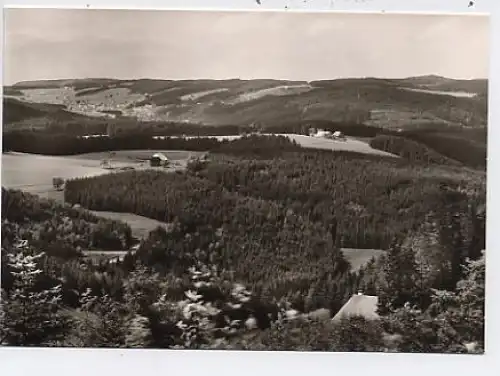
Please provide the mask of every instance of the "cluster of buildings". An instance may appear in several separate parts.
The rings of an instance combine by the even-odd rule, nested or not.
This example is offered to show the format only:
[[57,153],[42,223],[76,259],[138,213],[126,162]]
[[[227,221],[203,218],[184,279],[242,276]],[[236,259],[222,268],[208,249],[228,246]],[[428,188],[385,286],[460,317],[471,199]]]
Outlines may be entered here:
[[345,135],[340,131],[335,131],[333,132],[320,129],[311,128],[309,131],[309,136],[311,137],[326,138],[330,139],[337,140],[345,141],[346,139]]

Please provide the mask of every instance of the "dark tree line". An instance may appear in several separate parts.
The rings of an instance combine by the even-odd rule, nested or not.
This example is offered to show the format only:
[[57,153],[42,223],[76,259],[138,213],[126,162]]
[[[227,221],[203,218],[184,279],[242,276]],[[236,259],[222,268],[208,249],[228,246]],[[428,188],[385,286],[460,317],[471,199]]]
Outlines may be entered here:
[[164,139],[155,139],[148,135],[132,134],[110,137],[83,138],[65,135],[54,135],[32,132],[10,132],[3,135],[3,152],[13,151],[49,155],[73,155],[96,152],[101,152],[117,150],[138,150],[145,149],[207,151],[232,154],[236,152],[248,154],[270,154],[285,150],[298,150],[299,146],[285,137],[269,137],[247,136],[242,140],[218,140],[214,138],[180,138],[168,137]]
[[410,139],[425,145],[446,157],[458,161],[469,167],[485,169],[487,163],[486,128],[483,132],[483,140],[476,142],[466,135],[455,135],[446,131],[440,132],[436,130],[414,131],[404,132],[404,136]]
[[[82,153],[125,149],[172,148],[199,151],[207,151],[216,149],[220,146],[214,138],[183,140],[173,138],[180,136],[218,136],[244,134],[256,132],[269,133],[294,133],[307,135],[310,128],[323,129],[331,131],[340,131],[351,137],[375,138],[372,142],[372,147],[394,152],[412,160],[451,163],[457,161],[467,166],[484,169],[486,165],[486,128],[462,128],[456,125],[432,124],[414,129],[405,125],[401,125],[402,133],[357,122],[335,122],[322,120],[274,121],[270,123],[258,122],[246,125],[222,125],[212,126],[201,124],[190,124],[170,122],[144,122],[128,118],[107,119],[83,118],[67,119],[63,117],[59,119],[42,120],[45,118],[28,119],[21,124],[9,127],[3,134],[3,152],[12,151],[52,155],[70,155]],[[109,134],[110,138],[92,139],[82,139],[78,137],[89,134]],[[166,140],[152,140],[153,136],[170,137]]]
[[415,163],[430,164],[459,165],[460,163],[442,155],[431,149],[423,144],[417,142],[406,138],[394,136],[381,135],[374,138],[370,141],[370,146],[375,149],[381,150],[398,155],[410,161]]
[[99,137],[86,139],[73,136],[62,135],[55,135],[39,133],[12,132],[4,134],[3,139],[3,152],[11,151],[50,155],[74,155],[86,153],[119,150],[154,149],[162,149],[204,151],[211,150],[217,147],[220,143],[214,138],[208,139],[191,139],[169,138],[165,140],[154,139],[149,136],[131,135],[112,137]]

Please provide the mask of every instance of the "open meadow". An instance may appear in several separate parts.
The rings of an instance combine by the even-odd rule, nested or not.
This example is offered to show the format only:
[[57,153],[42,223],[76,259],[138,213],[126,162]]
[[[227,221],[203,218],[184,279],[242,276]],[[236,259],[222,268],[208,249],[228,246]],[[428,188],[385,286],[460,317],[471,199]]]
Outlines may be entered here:
[[165,227],[167,224],[163,222],[135,214],[131,213],[126,213],[107,211],[100,211],[90,210],[91,213],[99,217],[118,221],[122,221],[128,224],[131,228],[132,232],[132,236],[138,239],[146,239],[149,235],[149,233],[158,227]]
[[[52,182],[52,177],[60,177],[66,180],[82,177],[96,176],[113,172],[124,168],[149,169],[148,158],[157,151],[137,150],[130,151],[120,151],[101,153],[90,153],[72,156],[50,156],[11,152],[2,154],[2,186],[13,189],[17,189],[44,196],[50,195],[54,193]],[[185,166],[190,156],[201,154],[196,152],[174,151],[159,151],[166,155],[172,162],[172,167],[164,170],[170,170]],[[106,169],[101,166],[102,160],[109,160],[112,169]]]
[[169,160],[181,163],[187,161],[191,156],[196,157],[203,153],[193,151],[175,150],[155,150],[151,149],[149,150],[122,150],[107,152],[86,153],[73,156],[70,158],[85,160],[100,161],[106,159],[120,163],[130,163],[146,161],[155,153],[158,152],[164,154]]
[[[383,151],[372,148],[368,142],[351,137],[346,137],[345,141],[336,140],[320,137],[313,137],[305,135],[284,133],[268,134],[265,133],[261,135],[276,136],[284,136],[295,142],[305,148],[307,148],[336,151],[347,151],[359,153],[393,157],[398,157],[396,155]],[[228,135],[226,136],[192,136],[182,137],[187,139],[206,138],[215,138],[220,141],[226,140],[229,141],[241,138],[243,135]]]
[[[105,169],[100,166],[101,160],[109,158],[109,153],[89,153],[81,155],[60,157],[38,155],[22,153],[3,153],[2,158],[2,187],[20,190],[43,197],[55,200],[59,202],[64,202],[64,192],[56,190],[53,186],[52,177],[60,177],[64,180],[102,175],[112,173],[116,170]],[[131,226],[133,236],[137,238],[146,238],[151,231],[160,225],[165,225],[164,223],[132,213],[118,213],[106,211],[91,211],[94,215],[103,218],[125,222]],[[139,170],[151,169],[148,162],[144,162],[154,151],[136,150],[132,151],[114,151],[111,160],[112,167],[119,169],[125,167],[132,167]],[[199,153],[182,151],[162,151],[172,162],[173,166],[164,170],[171,171],[185,167],[188,158]]]
[[290,139],[296,141],[300,145],[307,148],[310,148],[339,151],[348,151],[367,154],[386,156],[393,157],[397,157],[396,155],[372,148],[368,143],[349,137],[344,141],[330,140],[332,139],[311,137],[304,135],[290,134],[292,135],[287,135]]
[[45,196],[54,190],[52,182],[52,177],[60,177],[64,179],[71,179],[81,177],[102,175],[110,172],[100,167],[100,160],[80,159],[65,157],[46,156],[20,153],[4,153],[2,156],[2,186],[7,188],[18,189],[40,195]]

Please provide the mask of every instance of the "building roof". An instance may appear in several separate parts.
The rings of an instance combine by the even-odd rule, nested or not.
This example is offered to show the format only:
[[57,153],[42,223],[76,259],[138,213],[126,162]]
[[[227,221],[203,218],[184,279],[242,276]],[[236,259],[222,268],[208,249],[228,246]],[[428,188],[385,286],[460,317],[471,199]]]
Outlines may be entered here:
[[168,159],[164,154],[160,153],[156,153],[154,154],[153,154],[152,158],[157,158],[163,161],[168,161]]
[[344,317],[361,316],[367,319],[379,319],[377,312],[378,297],[360,294],[352,296],[349,300],[339,311],[333,318],[332,321],[337,321]]
[[316,134],[316,136],[321,137],[327,136],[332,134],[332,132],[323,130],[318,130]]

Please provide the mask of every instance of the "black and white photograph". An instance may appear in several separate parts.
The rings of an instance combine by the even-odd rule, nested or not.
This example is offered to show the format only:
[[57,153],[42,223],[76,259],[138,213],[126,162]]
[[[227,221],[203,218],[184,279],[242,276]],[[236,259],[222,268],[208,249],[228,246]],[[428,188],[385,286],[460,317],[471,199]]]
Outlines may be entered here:
[[146,349],[469,354],[482,355],[485,351],[486,191],[490,17],[482,14],[101,9],[4,8],[1,186],[1,264],[0,345],[9,347],[136,348]]

